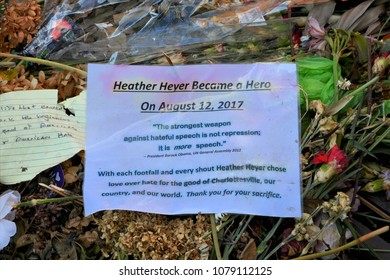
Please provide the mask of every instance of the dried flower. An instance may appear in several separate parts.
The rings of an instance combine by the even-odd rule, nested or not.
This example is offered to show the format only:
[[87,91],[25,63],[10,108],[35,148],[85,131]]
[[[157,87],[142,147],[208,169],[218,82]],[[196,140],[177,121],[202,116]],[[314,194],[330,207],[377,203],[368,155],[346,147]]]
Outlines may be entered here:
[[296,223],[294,228],[290,234],[294,235],[297,241],[301,241],[305,240],[310,241],[320,230],[320,228],[314,224],[313,220],[310,214],[306,213],[303,213],[302,218],[296,220]]
[[344,77],[344,81],[340,81],[340,79],[337,83],[337,87],[343,90],[349,90],[350,86],[351,86],[351,82],[345,78]]
[[[341,245],[340,244],[341,240],[341,236],[339,232],[335,223],[332,223],[322,230],[321,235],[319,239],[314,248],[316,252],[323,252],[328,250],[336,248]],[[333,259],[337,256],[334,254],[330,255],[328,255],[324,257],[321,257],[321,259]]]
[[192,218],[180,219],[169,219],[167,216],[154,214],[128,211],[106,211],[101,219],[97,221],[100,230],[102,234],[101,237],[106,243],[106,247],[101,251],[108,257],[111,253],[115,257],[126,255],[130,256],[135,259],[161,260],[196,259],[204,258],[207,254],[207,250],[211,247],[211,236],[205,237],[206,232],[210,230],[210,226],[207,216],[197,215],[196,220]]
[[317,118],[324,113],[325,109],[325,105],[320,101],[322,100],[314,100],[310,102],[309,107],[311,109],[315,111],[316,113],[315,119],[316,118]]
[[324,213],[328,213],[331,218],[338,217],[342,220],[344,220],[347,216],[347,214],[351,211],[350,200],[348,195],[342,192],[338,192],[334,198],[328,201],[323,202],[322,207],[323,207],[323,211]]
[[0,250],[7,246],[9,242],[11,237],[16,234],[16,226],[14,222],[12,222],[15,216],[13,209],[13,205],[20,202],[20,196],[19,192],[10,190],[3,193],[0,197]]
[[59,102],[71,97],[78,95],[81,91],[85,89],[86,82],[85,79],[75,72],[63,71],[59,72],[55,71],[48,72],[52,75],[50,77],[46,77],[46,74],[42,71],[39,72],[38,77],[36,77],[25,70],[23,65],[16,66],[13,70],[17,73],[9,79],[5,79],[0,81],[0,93],[20,90],[41,89],[58,89]]
[[[32,41],[32,36],[38,31],[37,26],[42,22],[41,13],[41,7],[36,0],[21,1],[13,0],[7,4],[7,7],[2,16],[0,22],[0,51],[5,52],[10,52],[20,44],[24,43],[28,43]],[[0,4],[5,2],[0,0]]]
[[[280,254],[282,259],[287,259],[295,256],[300,254],[307,244],[307,241],[303,240],[304,241],[299,241],[295,239],[287,243],[282,246],[280,250]],[[293,229],[292,228],[288,228],[283,231],[282,238],[283,240],[287,238],[292,233]]]
[[323,117],[319,122],[319,131],[321,132],[328,133],[334,130],[338,125],[338,123],[334,121],[332,117]]
[[390,62],[390,56],[384,55],[385,56],[377,57],[375,60],[373,64],[372,70],[373,74],[377,74],[380,73],[388,67]]
[[338,146],[334,146],[327,154],[323,151],[321,151],[316,155],[314,156],[313,161],[314,164],[319,164],[323,163],[320,168],[316,173],[314,178],[315,184],[322,183],[327,181],[336,174],[342,172],[348,165],[348,159],[343,150],[339,149]]

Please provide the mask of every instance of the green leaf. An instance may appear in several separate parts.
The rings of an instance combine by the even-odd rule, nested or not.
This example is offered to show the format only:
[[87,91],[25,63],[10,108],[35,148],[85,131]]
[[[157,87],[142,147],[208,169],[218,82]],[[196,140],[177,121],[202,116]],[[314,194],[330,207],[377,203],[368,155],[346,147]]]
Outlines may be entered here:
[[329,45],[331,49],[333,49],[334,43],[332,38],[328,36],[325,36],[325,39],[326,41]]
[[336,102],[332,105],[326,108],[324,114],[329,115],[334,115],[336,114],[346,106],[356,95],[360,94],[368,87],[374,84],[375,84],[379,77],[377,76],[376,76],[365,84],[353,91]]
[[327,115],[334,115],[336,114],[340,111],[346,106],[347,106],[350,101],[356,96],[352,95],[347,95],[325,109],[324,114]]
[[362,35],[359,34],[352,36],[352,43],[356,49],[359,60],[359,62],[363,63],[367,62],[368,58],[368,44],[366,38]]
[[380,107],[382,107],[381,114],[383,116],[388,116],[386,115],[390,114],[390,100],[384,100],[383,105]]
[[259,255],[265,252],[266,248],[267,250],[269,240],[273,237],[276,231],[280,225],[283,219],[281,218],[280,217],[277,223],[276,223],[268,233],[264,239],[262,241],[257,247],[257,254]]
[[[365,30],[369,27],[378,23],[382,24],[384,23],[380,23],[379,19],[379,15],[383,14],[386,12],[385,5],[383,4],[370,8],[364,12],[364,13],[360,18],[356,20],[354,24],[349,28],[357,32],[361,32]],[[369,33],[365,33],[365,35],[372,35]]]
[[345,12],[340,18],[337,23],[333,26],[331,27],[338,29],[349,30],[350,28],[365,12],[374,1],[375,0],[370,0],[368,1],[362,2],[362,3],[355,7]]
[[359,143],[355,141],[354,143],[354,147],[359,150],[364,152],[365,153],[366,153],[372,157],[376,159],[377,159],[377,157],[369,151],[369,150]]

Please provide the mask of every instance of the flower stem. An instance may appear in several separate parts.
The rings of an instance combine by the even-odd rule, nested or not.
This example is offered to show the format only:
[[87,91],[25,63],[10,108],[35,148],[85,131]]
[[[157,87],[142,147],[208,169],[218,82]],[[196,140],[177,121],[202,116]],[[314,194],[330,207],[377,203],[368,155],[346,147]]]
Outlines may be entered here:
[[79,200],[83,198],[82,196],[70,196],[68,197],[53,198],[41,199],[35,199],[28,201],[19,203],[14,205],[13,207],[16,208],[30,206],[34,206],[40,204],[47,204],[55,202],[63,202],[75,200]]
[[337,102],[339,99],[339,90],[338,86],[339,76],[338,68],[339,64],[339,56],[338,54],[334,54],[333,57],[333,76],[334,88],[334,92],[335,100],[333,101]]
[[325,256],[337,253],[366,241],[370,239],[388,231],[389,231],[389,226],[385,226],[381,228],[364,235],[346,244],[337,248],[322,252],[312,254],[298,257],[293,259],[294,260],[305,260],[316,259]]
[[291,241],[295,239],[295,236],[291,234],[286,238],[274,248],[264,257],[264,260],[267,260],[274,254],[282,247],[286,244],[287,244]]
[[45,65],[55,68],[59,68],[65,70],[78,73],[79,75],[83,77],[87,77],[87,72],[77,68],[64,64],[56,62],[46,60],[38,58],[35,58],[17,55],[10,54],[6,53],[1,53],[0,51],[0,57],[4,57],[18,59],[29,62]]
[[222,260],[221,253],[219,245],[218,237],[217,232],[215,218],[214,214],[210,214],[210,219],[212,231],[212,235],[213,239],[214,249],[216,253],[216,256],[218,260]]

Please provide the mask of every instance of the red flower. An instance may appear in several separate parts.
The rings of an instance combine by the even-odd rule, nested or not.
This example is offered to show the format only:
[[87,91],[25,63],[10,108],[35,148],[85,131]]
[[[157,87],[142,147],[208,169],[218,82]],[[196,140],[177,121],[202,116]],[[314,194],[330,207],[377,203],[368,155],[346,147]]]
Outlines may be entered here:
[[322,150],[318,152],[319,153],[315,155],[313,159],[313,164],[318,164],[323,163],[334,164],[335,169],[336,167],[337,173],[338,173],[345,169],[348,165],[348,159],[346,155],[343,150],[339,149],[339,147],[338,146],[334,146],[326,155],[324,151],[322,151]]
[[314,156],[313,160],[313,164],[327,163],[328,161],[328,155],[322,150],[321,150]]
[[58,40],[61,36],[61,33],[63,29],[72,29],[72,26],[65,20],[61,19],[54,21],[54,27],[50,35],[54,40]]

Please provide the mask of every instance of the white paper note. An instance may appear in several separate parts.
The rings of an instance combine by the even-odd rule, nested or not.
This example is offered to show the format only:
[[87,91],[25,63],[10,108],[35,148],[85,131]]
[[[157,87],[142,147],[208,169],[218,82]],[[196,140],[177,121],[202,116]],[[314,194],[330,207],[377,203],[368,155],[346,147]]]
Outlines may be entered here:
[[57,90],[32,90],[28,91],[18,91],[0,94],[0,182],[4,184],[13,184],[32,179],[41,172],[70,158],[85,147],[85,106],[86,92],[82,92],[79,96],[69,99],[62,104],[57,104]]
[[220,65],[195,65],[168,67],[152,66],[88,65],[88,90],[87,123],[86,165],[84,187],[84,203],[86,215],[105,209],[122,209],[165,214],[236,213],[288,217],[301,216],[298,93],[295,64],[270,63],[264,64]]

